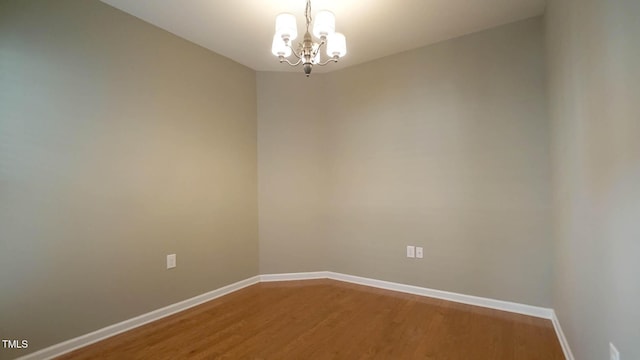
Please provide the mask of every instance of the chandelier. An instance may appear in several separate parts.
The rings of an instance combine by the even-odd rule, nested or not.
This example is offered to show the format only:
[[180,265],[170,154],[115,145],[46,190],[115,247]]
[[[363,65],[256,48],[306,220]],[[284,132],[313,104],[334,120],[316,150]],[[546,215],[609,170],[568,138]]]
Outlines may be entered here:
[[[347,53],[346,46],[346,39],[343,34],[335,32],[335,16],[332,12],[325,10],[319,11],[316,16],[314,21],[311,16],[311,5],[310,0],[307,0],[305,13],[306,23],[306,30],[302,42],[298,44],[298,49],[292,48],[292,41],[296,39],[298,34],[297,29],[296,19],[294,15],[289,13],[281,13],[276,18],[275,34],[273,39],[272,48],[272,53],[279,58],[280,63],[285,62],[292,66],[303,65],[304,72],[308,78],[314,65],[323,66],[331,62],[336,62]],[[324,62],[321,58],[321,48],[325,45],[327,58]],[[312,32],[319,42],[314,41],[309,30],[312,20],[314,24]],[[288,58],[293,54],[297,60],[291,62]]]

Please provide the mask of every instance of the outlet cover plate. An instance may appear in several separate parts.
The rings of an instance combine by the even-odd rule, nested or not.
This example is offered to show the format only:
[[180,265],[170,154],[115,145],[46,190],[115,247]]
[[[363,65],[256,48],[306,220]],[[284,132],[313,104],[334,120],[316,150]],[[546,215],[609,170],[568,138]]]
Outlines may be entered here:
[[409,258],[415,258],[415,246],[408,245],[406,249],[406,256]]
[[166,256],[166,263],[167,269],[175,268],[176,266],[176,254],[171,254]]
[[416,247],[416,258],[418,258],[422,259],[423,257],[423,247]]

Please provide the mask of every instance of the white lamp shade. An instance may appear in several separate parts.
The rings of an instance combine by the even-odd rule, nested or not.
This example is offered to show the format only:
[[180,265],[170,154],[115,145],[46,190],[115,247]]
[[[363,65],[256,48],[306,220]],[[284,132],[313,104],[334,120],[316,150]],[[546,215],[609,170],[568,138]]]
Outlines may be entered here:
[[340,33],[333,33],[328,36],[327,41],[327,54],[330,58],[336,56],[341,57],[345,56],[347,52],[346,45],[346,39],[344,35]]
[[276,18],[275,35],[281,38],[287,38],[291,40],[295,40],[298,34],[297,29],[296,19],[294,15],[289,13],[280,13]]
[[273,55],[278,56],[290,57],[292,50],[289,46],[287,46],[282,38],[276,34],[273,39],[272,47],[272,51]]
[[313,33],[317,38],[321,38],[324,36],[329,36],[335,32],[335,16],[331,11],[323,10],[318,12],[315,16],[314,20]]

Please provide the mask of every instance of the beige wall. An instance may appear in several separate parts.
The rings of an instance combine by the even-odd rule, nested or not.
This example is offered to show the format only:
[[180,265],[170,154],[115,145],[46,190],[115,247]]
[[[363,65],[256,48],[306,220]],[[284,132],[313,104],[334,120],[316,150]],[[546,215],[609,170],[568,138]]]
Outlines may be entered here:
[[[37,1],[17,0],[0,2],[0,338],[28,339],[30,352],[258,274],[257,207],[256,91],[255,72],[97,1]],[[165,254],[177,253],[178,268],[165,270]],[[0,358],[11,358],[25,353],[0,349]]]
[[[69,0],[49,1],[11,0],[0,4],[0,338],[29,339],[32,351],[260,273],[327,270],[555,308],[577,359],[605,359],[609,340],[616,344],[625,358],[638,358],[640,284],[637,280],[640,227],[640,106],[634,96],[640,92],[638,2],[631,0],[598,1],[550,0],[545,20],[548,60],[544,65],[543,26],[538,17],[307,79],[299,74],[257,73],[96,1]],[[424,260],[404,258],[405,244],[424,246]],[[164,262],[166,253],[178,253],[178,268],[166,271]],[[548,70],[551,125],[546,112],[545,65]],[[0,350],[0,360],[25,354]]]
[[260,272],[264,274],[290,272],[318,271],[327,269],[326,255],[328,244],[325,234],[326,202],[326,143],[325,116],[326,108],[324,83],[322,77],[314,76],[308,79],[299,73],[258,72],[257,77],[258,99],[258,148],[260,263]]
[[[300,76],[294,82],[286,76],[258,73],[259,131],[261,272],[311,271],[321,269],[549,307],[551,278],[549,126],[546,111],[542,25],[539,17],[389,57],[325,75],[315,74],[310,81]],[[421,260],[405,258],[405,245],[423,245],[426,257]],[[323,92],[303,95],[320,81]],[[317,262],[315,252],[326,256],[325,262]],[[313,112],[309,118],[302,115],[310,108]]]
[[640,359],[640,306],[640,182],[640,72],[638,68],[640,61],[640,2],[633,0],[618,0],[606,1],[550,0],[545,17],[548,60],[550,107],[553,135],[555,231],[556,259],[553,303],[576,359],[591,360],[608,358],[608,342],[614,342],[623,359]]

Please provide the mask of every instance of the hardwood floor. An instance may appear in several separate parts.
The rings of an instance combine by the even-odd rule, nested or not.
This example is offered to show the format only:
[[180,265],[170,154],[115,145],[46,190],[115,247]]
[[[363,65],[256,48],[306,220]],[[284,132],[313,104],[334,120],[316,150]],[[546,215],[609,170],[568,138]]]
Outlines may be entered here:
[[67,354],[57,359],[344,359],[462,359],[466,360],[531,359],[549,360],[565,358],[550,321],[543,319],[418,296],[330,280],[306,280],[257,284],[193,308]]

